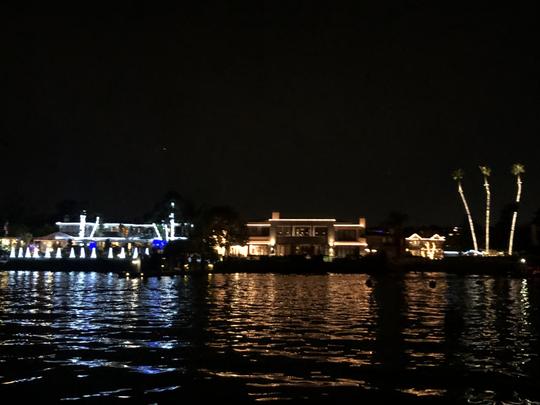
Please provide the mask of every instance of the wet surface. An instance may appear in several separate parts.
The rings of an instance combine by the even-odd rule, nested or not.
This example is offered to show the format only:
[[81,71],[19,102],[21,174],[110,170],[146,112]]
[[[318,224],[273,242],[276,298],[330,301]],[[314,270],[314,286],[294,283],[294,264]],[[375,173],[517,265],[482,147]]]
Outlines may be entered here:
[[243,402],[291,401],[366,402],[396,401],[466,403],[540,403],[539,319],[540,280],[505,277],[409,273],[402,276],[242,274],[126,279],[111,274],[14,271],[0,273],[0,393],[25,399],[31,396],[53,401],[120,401],[165,402],[189,398],[191,404],[213,400]]

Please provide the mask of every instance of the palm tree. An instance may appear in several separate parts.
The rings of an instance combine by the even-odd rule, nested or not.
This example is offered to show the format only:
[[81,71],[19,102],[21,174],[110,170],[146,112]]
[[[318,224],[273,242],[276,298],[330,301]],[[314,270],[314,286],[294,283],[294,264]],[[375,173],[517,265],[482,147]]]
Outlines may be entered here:
[[452,174],[453,180],[457,181],[458,187],[458,192],[462,200],[467,216],[471,232],[473,243],[474,250],[478,251],[478,246],[473,222],[471,213],[467,202],[464,193],[461,183],[464,175],[463,169],[456,169]]
[[512,255],[513,251],[513,242],[517,217],[517,213],[520,201],[522,188],[522,183],[521,176],[525,171],[524,164],[516,163],[512,165],[511,171],[514,176],[516,176],[517,191],[515,200],[510,231],[509,244],[508,251],[508,255]]
[[479,167],[484,179],[484,184],[486,195],[486,207],[485,240],[485,253],[489,255],[490,229],[490,199],[491,201],[490,185],[488,179],[491,174],[491,169],[487,166],[479,166]]

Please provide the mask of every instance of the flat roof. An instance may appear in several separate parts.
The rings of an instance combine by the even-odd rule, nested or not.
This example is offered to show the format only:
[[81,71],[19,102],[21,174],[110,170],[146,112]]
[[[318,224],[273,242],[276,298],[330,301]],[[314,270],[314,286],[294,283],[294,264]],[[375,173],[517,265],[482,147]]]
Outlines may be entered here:
[[329,219],[309,218],[300,219],[292,218],[281,218],[279,219],[270,219],[267,221],[278,222],[334,222],[337,220],[332,218],[333,219],[327,218]]

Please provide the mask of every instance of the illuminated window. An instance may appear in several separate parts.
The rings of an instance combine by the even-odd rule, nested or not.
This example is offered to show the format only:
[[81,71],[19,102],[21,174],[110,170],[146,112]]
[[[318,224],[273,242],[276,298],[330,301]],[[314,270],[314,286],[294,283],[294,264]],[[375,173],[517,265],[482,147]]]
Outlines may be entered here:
[[249,254],[258,256],[267,255],[269,254],[269,250],[268,246],[260,245],[252,245],[250,246],[249,247]]
[[327,227],[314,227],[314,236],[327,236],[328,232],[328,231]]
[[302,226],[300,227],[294,227],[294,236],[298,236],[301,237],[306,236],[310,236],[310,227],[308,226]]
[[292,228],[291,226],[279,226],[276,228],[276,232],[277,236],[291,236]]

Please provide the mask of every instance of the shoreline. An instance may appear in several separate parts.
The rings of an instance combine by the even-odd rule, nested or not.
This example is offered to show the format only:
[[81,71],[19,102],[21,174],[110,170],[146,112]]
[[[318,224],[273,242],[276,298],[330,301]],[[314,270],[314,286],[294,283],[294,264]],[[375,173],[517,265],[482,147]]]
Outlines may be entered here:
[[22,271],[85,272],[114,273],[120,276],[141,276],[146,277],[180,275],[231,274],[236,273],[261,274],[303,274],[307,275],[334,274],[350,274],[395,275],[412,272],[425,272],[469,275],[474,274],[534,276],[540,275],[539,269],[530,267],[514,257],[458,257],[435,260],[408,257],[397,260],[391,260],[378,256],[355,259],[336,259],[330,262],[322,260],[322,258],[306,259],[302,257],[266,257],[256,260],[231,258],[215,263],[212,269],[193,268],[189,269],[168,266],[163,256],[156,256],[138,262],[102,258],[94,259],[54,259],[50,260],[34,259],[11,259],[0,264],[0,271]]
[[333,273],[344,274],[396,274],[412,272],[435,272],[455,274],[532,274],[527,265],[520,263],[518,259],[505,257],[480,258],[474,257],[465,257],[447,258],[439,260],[432,260],[416,258],[404,258],[397,260],[389,260],[383,257],[366,257],[368,258],[336,260],[330,262],[293,258],[269,260],[228,260],[217,263],[211,273],[227,273],[240,272],[244,273],[313,274]]

